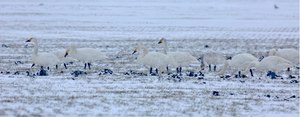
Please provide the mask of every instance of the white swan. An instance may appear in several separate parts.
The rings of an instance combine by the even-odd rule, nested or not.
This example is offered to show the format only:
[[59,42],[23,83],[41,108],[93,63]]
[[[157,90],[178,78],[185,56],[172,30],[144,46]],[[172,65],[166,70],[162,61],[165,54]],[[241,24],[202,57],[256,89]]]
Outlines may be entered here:
[[218,74],[220,75],[224,75],[224,73],[226,69],[225,67],[229,66],[227,65],[228,63],[225,56],[223,55],[225,54],[210,51],[202,57],[200,58],[202,59],[201,62],[202,66],[206,66],[204,67],[208,66],[209,67],[209,71],[211,71],[211,66],[214,65],[214,71],[218,71],[216,69],[216,65],[224,65],[222,69],[221,68]]
[[269,56],[278,56],[283,58],[297,65],[299,64],[299,57],[300,59],[299,55],[299,51],[295,49],[291,48],[287,48],[283,49],[272,49],[268,52]]
[[[132,54],[136,53],[137,51],[139,54],[139,55],[137,59],[137,62],[140,64],[147,66],[151,68],[157,68],[158,70],[158,74],[161,75],[161,73],[165,71],[166,67],[171,64],[175,64],[173,60],[170,60],[168,56],[162,53],[158,52],[149,52],[147,48],[140,44],[141,45],[137,45],[139,46],[135,48]],[[151,74],[151,71],[150,72]]]
[[103,53],[99,50],[98,49],[90,48],[77,48],[74,46],[72,46],[72,47],[66,50],[65,53],[64,57],[67,57],[68,56],[75,59],[79,61],[81,61],[85,63],[84,69],[86,69],[87,64],[90,70],[91,69],[90,66],[91,66],[91,62],[102,60],[108,59],[108,57]]
[[270,71],[277,72],[279,72],[292,66],[292,62],[289,61],[281,57],[275,56],[269,56],[267,57],[266,57],[261,61],[255,65],[257,71],[261,72],[262,73]]
[[58,64],[59,62],[59,60],[57,56],[51,53],[45,53],[47,52],[39,53],[38,50],[38,44],[37,39],[33,38],[31,38],[26,41],[27,42],[33,42],[34,45],[34,49],[32,57],[32,63],[33,61],[32,67],[36,65],[38,65],[42,67],[40,68],[47,67],[49,69],[50,66],[53,66]]
[[258,58],[257,58],[251,54],[245,53],[241,53],[243,54],[238,54],[234,56],[233,56],[231,60],[228,60],[228,64],[230,68],[232,68],[236,73],[238,70],[238,76],[241,77],[241,73],[245,73],[246,71],[250,70],[251,76],[253,76],[252,71],[252,69],[250,69],[256,65],[254,64],[258,62]]
[[159,42],[158,43],[158,44],[162,44],[164,48],[164,54],[165,54],[175,61],[175,63],[171,65],[176,67],[177,73],[181,73],[182,69],[182,67],[186,67],[192,64],[199,64],[200,66],[200,62],[196,59],[198,58],[196,58],[189,53],[187,52],[168,52],[168,48],[167,41],[165,38],[161,38]]

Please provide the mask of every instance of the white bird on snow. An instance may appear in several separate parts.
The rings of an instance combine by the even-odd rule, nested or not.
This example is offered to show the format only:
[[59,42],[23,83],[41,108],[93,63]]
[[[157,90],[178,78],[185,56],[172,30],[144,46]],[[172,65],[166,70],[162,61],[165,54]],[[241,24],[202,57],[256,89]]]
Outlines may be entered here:
[[58,58],[55,54],[51,53],[43,52],[44,53],[39,53],[38,50],[38,43],[36,38],[30,37],[32,38],[30,38],[25,42],[32,42],[34,45],[34,50],[32,56],[32,63],[33,61],[32,67],[36,65],[41,66],[42,70],[44,68],[42,67],[47,67],[49,69],[50,66],[53,66],[58,64],[59,63],[59,59]]
[[99,61],[104,60],[109,58],[103,53],[99,50],[94,48],[76,48],[75,46],[71,46],[71,48],[67,49],[65,53],[64,57],[68,57],[67,56],[75,59],[79,61],[81,61],[85,63],[84,70],[88,66],[89,69],[91,69],[90,66],[91,66],[91,62]]
[[[165,70],[167,66],[171,64],[175,64],[173,60],[171,59],[166,55],[162,53],[158,52],[149,52],[148,49],[143,46],[144,45],[139,44],[138,47],[135,48],[132,54],[136,53],[137,51],[139,54],[137,61],[138,63],[146,66],[152,68],[157,68],[158,70],[158,74],[161,75],[161,73]],[[150,73],[152,72],[150,68]]]
[[182,67],[186,67],[191,65],[192,64],[196,64],[200,65],[200,63],[197,59],[197,58],[191,55],[190,53],[186,52],[168,52],[168,48],[167,41],[165,38],[161,38],[159,42],[158,43],[158,44],[162,44],[164,48],[164,54],[165,54],[170,57],[169,58],[174,60],[175,62],[170,66],[175,66],[176,68],[177,73],[181,73],[182,71]]

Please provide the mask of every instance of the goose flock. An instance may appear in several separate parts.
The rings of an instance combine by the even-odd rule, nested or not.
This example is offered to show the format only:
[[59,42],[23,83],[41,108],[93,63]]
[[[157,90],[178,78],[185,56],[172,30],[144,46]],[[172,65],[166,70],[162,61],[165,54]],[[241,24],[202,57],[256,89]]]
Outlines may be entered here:
[[[253,55],[249,53],[242,53],[235,55],[229,59],[223,54],[212,50],[200,57],[194,57],[190,52],[175,51],[171,52],[168,50],[168,46],[167,39],[162,38],[156,43],[158,48],[162,46],[164,52],[150,51],[142,44],[138,44],[133,50],[132,54],[138,53],[138,56],[136,60],[137,63],[148,69],[147,75],[154,73],[152,69],[156,69],[155,72],[158,76],[162,76],[164,74],[174,74],[182,75],[183,71],[182,68],[185,67],[186,71],[190,71],[203,73],[207,73],[211,72],[223,77],[226,73],[231,72],[230,75],[236,75],[236,77],[240,78],[244,76],[249,77],[253,77],[255,73],[257,77],[258,76],[265,76],[266,74],[271,72],[275,74],[271,77],[273,78],[279,75],[276,74],[295,72],[299,70],[299,51],[295,49],[291,48],[277,49],[272,49],[266,52],[267,56],[261,60]],[[49,70],[55,66],[57,70],[59,65],[63,64],[65,69],[68,69],[67,64],[71,62],[84,62],[84,69],[91,69],[92,62],[106,61],[104,60],[110,59],[102,51],[95,48],[78,48],[73,45],[69,48],[52,52],[38,52],[38,40],[32,37],[25,41],[28,43],[32,43],[34,46],[34,48],[31,61],[32,61],[32,67],[38,67],[42,70]],[[187,68],[193,68],[188,70]]]

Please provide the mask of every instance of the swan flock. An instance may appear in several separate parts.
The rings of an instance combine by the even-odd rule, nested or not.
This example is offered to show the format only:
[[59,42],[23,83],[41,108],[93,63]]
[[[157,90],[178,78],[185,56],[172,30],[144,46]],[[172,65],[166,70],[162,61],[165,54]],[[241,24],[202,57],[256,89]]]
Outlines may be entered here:
[[[218,52],[212,51],[207,52],[209,53],[204,54],[198,59],[189,52],[179,51],[169,51],[167,40],[168,39],[162,38],[156,44],[159,49],[162,45],[163,50],[162,52],[158,51],[150,51],[142,44],[138,44],[133,50],[132,54],[138,53],[137,57],[136,62],[151,71],[148,74],[152,74],[152,69],[155,68],[158,75],[161,76],[165,73],[171,74],[174,69],[176,74],[182,75],[183,71],[204,72],[208,73],[211,72],[217,72],[218,75],[223,76],[227,72],[231,71],[230,75],[231,74],[237,74],[237,77],[242,77],[242,74],[249,77],[254,77],[254,72],[258,75],[264,75],[269,72],[279,73],[286,72],[290,72],[290,70],[295,68],[299,68],[299,51],[295,49],[291,48],[277,49],[271,49],[270,51],[266,52],[268,56],[260,60],[252,54],[248,53],[242,53],[235,55],[228,60],[226,58],[224,54]],[[75,63],[80,62],[84,63],[84,69],[91,69],[92,62],[103,62],[109,58],[102,50],[95,48],[81,48],[74,46],[74,45],[66,49],[62,49],[57,51],[51,52],[39,52],[38,39],[31,37],[24,42],[28,43],[32,43],[34,47],[31,58],[32,67],[37,66],[43,71],[46,67],[49,71],[54,65],[57,70],[58,66],[63,64],[65,69],[68,69],[67,64],[75,62]],[[218,71],[217,68],[220,64],[222,66]],[[208,66],[208,70],[204,71],[207,68]],[[212,65],[214,66],[212,71]],[[184,70],[182,69],[184,66]]]

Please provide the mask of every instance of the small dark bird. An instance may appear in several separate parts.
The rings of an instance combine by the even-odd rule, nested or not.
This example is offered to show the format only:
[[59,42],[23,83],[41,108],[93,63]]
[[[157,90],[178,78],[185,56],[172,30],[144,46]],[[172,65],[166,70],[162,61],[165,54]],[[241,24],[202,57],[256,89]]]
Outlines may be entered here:
[[219,92],[217,91],[213,91],[213,96],[219,96]]
[[4,48],[8,48],[9,46],[5,44],[2,44],[3,49]]
[[279,9],[279,8],[275,3],[274,5],[274,9]]
[[204,48],[209,48],[209,45],[205,45]]
[[73,77],[78,77],[80,75],[88,74],[86,72],[78,70],[75,71],[70,74],[75,76]]
[[18,71],[14,72],[14,75],[19,75],[20,73],[21,72]]
[[41,67],[41,69],[39,73],[38,72],[38,76],[48,76],[47,71],[43,69],[45,68]]
[[275,74],[277,73],[270,71],[268,71],[267,76],[270,76],[272,80],[273,79],[277,79],[275,78],[279,76]]

